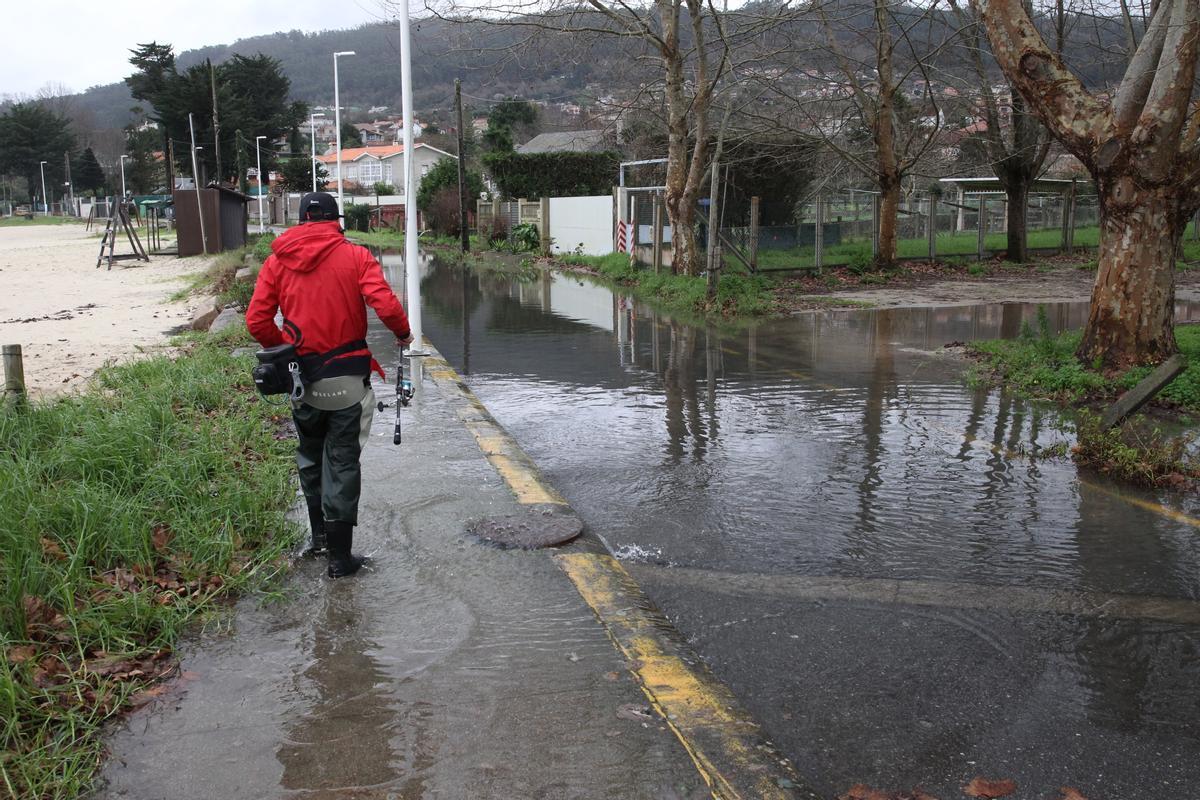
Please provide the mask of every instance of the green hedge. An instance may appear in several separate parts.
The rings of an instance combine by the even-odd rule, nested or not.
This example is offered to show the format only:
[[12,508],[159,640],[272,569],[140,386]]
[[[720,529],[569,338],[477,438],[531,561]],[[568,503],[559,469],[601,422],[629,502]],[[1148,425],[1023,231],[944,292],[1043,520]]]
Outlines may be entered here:
[[599,195],[609,194],[616,181],[620,157],[615,152],[587,153],[574,152],[525,154],[509,152],[498,152],[485,155],[483,161],[503,195],[510,198],[530,198]]

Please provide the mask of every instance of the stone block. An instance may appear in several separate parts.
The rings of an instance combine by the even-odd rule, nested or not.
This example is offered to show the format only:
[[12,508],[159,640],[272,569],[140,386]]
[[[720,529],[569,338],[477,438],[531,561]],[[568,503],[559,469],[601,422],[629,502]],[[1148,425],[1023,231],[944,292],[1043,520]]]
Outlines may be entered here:
[[240,326],[244,327],[245,323],[243,314],[234,307],[228,307],[221,310],[209,328],[209,333],[216,333],[231,327]]
[[216,297],[206,297],[198,306],[193,315],[190,327],[194,330],[208,330],[214,321],[221,312],[223,307]]

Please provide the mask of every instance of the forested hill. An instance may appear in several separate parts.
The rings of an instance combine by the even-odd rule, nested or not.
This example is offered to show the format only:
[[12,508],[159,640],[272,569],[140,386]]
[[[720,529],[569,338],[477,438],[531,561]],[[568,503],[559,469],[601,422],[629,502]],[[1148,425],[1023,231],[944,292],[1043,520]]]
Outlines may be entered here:
[[[538,53],[498,54],[497,47],[516,41],[520,34],[492,29],[483,34],[474,26],[455,25],[439,20],[426,20],[413,25],[414,103],[419,112],[452,107],[455,77],[461,77],[468,96],[498,98],[511,95],[537,98],[574,99],[581,96],[585,87],[604,74],[603,48],[562,42],[562,46],[538,48]],[[262,53],[279,60],[291,83],[292,98],[316,105],[333,105],[332,52],[352,49],[357,55],[340,59],[339,70],[342,105],[355,108],[385,105],[400,110],[400,64],[398,27],[381,23],[348,30],[307,33],[295,31],[242,39],[232,44],[187,51],[177,56],[182,69],[210,58],[218,63],[235,54],[248,55]],[[75,98],[79,105],[94,114],[99,127],[118,127],[126,123],[134,101],[123,83],[93,88]]]
[[[641,83],[662,79],[653,73],[655,60],[638,58],[639,43],[626,39],[620,44],[612,37],[545,34],[531,41],[529,30],[477,23],[455,24],[437,18],[414,22],[414,101],[417,112],[449,120],[448,113],[453,101],[453,79],[461,76],[467,97],[497,99],[507,96],[584,102],[595,96],[633,94]],[[234,55],[265,54],[279,60],[291,83],[292,98],[316,105],[333,105],[332,52],[352,49],[357,55],[340,60],[342,104],[355,110],[384,105],[400,109],[399,29],[395,24],[379,23],[348,30],[307,33],[293,31],[238,40],[232,44],[187,51],[177,56],[182,69],[209,58],[218,63]],[[1115,20],[1079,17],[1069,25],[1066,59],[1090,83],[1097,86],[1119,78],[1123,32]],[[96,87],[75,98],[83,110],[93,112],[97,127],[120,127],[128,121],[133,100],[124,84]],[[958,25],[947,13],[920,22],[918,6],[894,9],[892,23],[917,42],[934,43]],[[783,24],[776,33],[788,37],[804,55],[799,59],[819,68],[831,61],[811,18]],[[932,47],[933,59],[944,72],[966,72],[963,47]],[[862,32],[842,31],[848,51],[868,64],[872,55]],[[860,0],[862,10],[845,15],[869,27],[871,5]],[[855,0],[845,0],[842,9],[855,7]],[[897,58],[903,62],[906,52],[898,47]],[[482,108],[485,104],[470,100],[467,104]]]

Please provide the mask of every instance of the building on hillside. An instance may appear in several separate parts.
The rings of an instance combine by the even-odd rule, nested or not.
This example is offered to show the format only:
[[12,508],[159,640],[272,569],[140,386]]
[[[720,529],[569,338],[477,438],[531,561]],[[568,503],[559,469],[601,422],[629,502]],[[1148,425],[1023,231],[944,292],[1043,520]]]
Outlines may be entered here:
[[[371,189],[375,183],[383,182],[394,186],[398,194],[403,194],[403,144],[372,147],[344,148],[342,152],[343,186],[345,190]],[[452,154],[424,143],[415,143],[413,152],[415,176],[418,182],[441,158],[457,158]],[[331,152],[318,156],[318,160],[327,169],[329,186],[337,185],[338,173],[336,152]]]
[[522,154],[577,152],[602,152],[613,149],[615,143],[609,132],[604,130],[584,130],[582,131],[564,131],[539,134],[523,144],[516,147],[516,152]]

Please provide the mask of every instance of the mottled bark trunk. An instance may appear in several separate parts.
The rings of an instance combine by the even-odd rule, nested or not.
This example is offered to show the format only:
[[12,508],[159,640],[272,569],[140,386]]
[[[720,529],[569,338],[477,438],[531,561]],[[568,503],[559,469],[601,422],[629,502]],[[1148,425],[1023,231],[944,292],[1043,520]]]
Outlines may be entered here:
[[879,252],[876,265],[883,268],[891,268],[895,266],[897,254],[897,231],[898,213],[901,196],[901,186],[899,176],[882,176],[879,181],[881,193],[879,228]]
[[1006,196],[1008,205],[1007,222],[1007,244],[1006,261],[1022,263],[1028,261],[1027,226],[1027,215],[1029,182],[1023,179],[1016,179],[1009,182],[1006,188]]
[[1098,363],[1109,370],[1124,369],[1137,364],[1160,362],[1177,351],[1173,328],[1175,252],[1185,220],[1179,216],[1179,206],[1175,191],[1169,188],[1138,188],[1135,176],[1123,175],[1100,179],[1101,234],[1099,266],[1092,296],[1089,318],[1077,355],[1086,364]]

